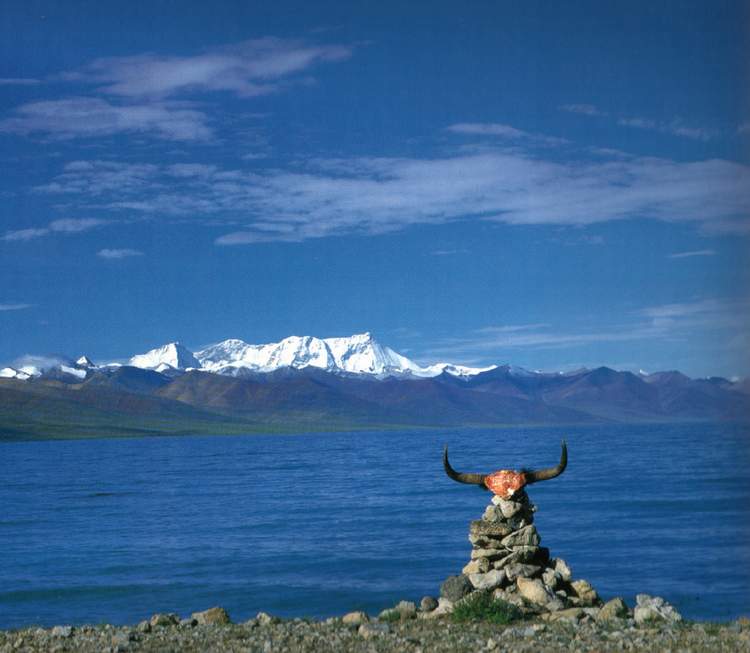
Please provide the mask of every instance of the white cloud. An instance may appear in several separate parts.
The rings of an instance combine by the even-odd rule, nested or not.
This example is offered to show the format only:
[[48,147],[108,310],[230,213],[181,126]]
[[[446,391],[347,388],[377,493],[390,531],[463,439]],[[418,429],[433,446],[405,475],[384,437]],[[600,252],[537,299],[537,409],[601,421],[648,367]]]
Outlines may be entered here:
[[97,252],[97,256],[106,259],[120,259],[145,255],[142,251],[127,248],[113,249],[105,248]]
[[65,165],[62,172],[51,183],[36,187],[35,191],[57,194],[85,195],[95,197],[106,194],[114,194],[120,196],[149,190],[153,191],[161,188],[161,184],[155,181],[162,173],[158,166],[151,164],[134,164],[111,161],[93,160],[91,161],[74,161]]
[[[341,61],[351,56],[352,48],[344,45],[317,45],[305,41],[267,37],[211,49],[197,55],[165,56],[152,54],[98,59],[78,70],[57,75],[57,81],[94,86],[86,95],[29,102],[16,108],[13,115],[0,121],[0,132],[24,135],[39,135],[53,139],[92,138],[123,134],[142,134],[173,141],[209,141],[214,135],[207,111],[176,97],[222,91],[245,97],[263,95],[279,91],[296,81],[310,83],[308,70],[320,63]],[[33,84],[38,80],[7,78],[0,80],[0,84]]]
[[518,129],[506,124],[498,123],[457,123],[445,128],[450,132],[458,134],[503,138],[509,140],[525,140],[547,145],[561,145],[569,142],[565,139],[533,133]]
[[18,85],[19,86],[29,86],[41,84],[40,80],[35,79],[31,78],[0,78],[0,86]]
[[693,257],[699,257],[712,256],[717,253],[712,249],[704,249],[702,250],[690,251],[674,253],[667,256],[672,259],[677,259]]
[[622,126],[655,131],[688,138],[696,140],[706,141],[710,140],[716,136],[716,131],[711,129],[700,127],[694,127],[686,125],[680,120],[676,119],[668,123],[655,121],[655,120],[636,117],[627,117],[618,119],[617,123]]
[[560,110],[568,112],[591,116],[607,116],[608,114],[600,110],[592,104],[566,104],[558,107]]
[[621,118],[617,120],[618,124],[622,126],[633,127],[643,129],[657,129],[657,123],[652,120],[641,118]]
[[33,304],[23,303],[0,303],[0,312],[6,311],[10,311],[23,310],[33,307]]
[[75,233],[89,230],[101,225],[106,224],[105,220],[91,218],[71,219],[67,218],[65,219],[58,219],[50,222],[49,227],[51,231],[70,233]]
[[[611,116],[621,126],[660,132],[696,140],[707,141],[717,136],[717,130],[687,125],[680,119],[676,118],[668,122],[635,116],[621,116]],[[561,110],[568,112],[594,117],[610,117],[609,113],[600,110],[592,104],[567,104],[557,107]]]
[[78,233],[90,230],[108,223],[108,221],[91,218],[81,218],[77,219],[65,218],[52,221],[45,227],[35,228],[30,228],[8,231],[0,240],[7,241],[26,241],[49,235],[54,232],[63,233]]
[[496,123],[458,123],[448,127],[447,130],[452,132],[465,134],[486,135],[497,136],[509,138],[522,138],[530,135],[526,132],[515,128],[509,125]]
[[22,105],[15,110],[15,116],[0,121],[0,132],[28,135],[39,134],[58,139],[69,139],[79,137],[99,137],[122,133],[145,133],[169,140],[199,141],[211,138],[212,132],[208,126],[206,113],[179,105],[160,102],[145,104],[114,104],[104,99],[87,97],[75,97],[66,99],[37,101]]
[[188,56],[161,56],[152,54],[98,59],[79,71],[62,75],[63,79],[101,85],[99,91],[106,94],[132,98],[163,98],[189,92],[227,91],[243,97],[262,95],[278,90],[282,80],[303,72],[319,63],[341,61],[351,56],[352,47],[340,45],[316,45],[304,41],[266,37],[209,50],[201,54]]
[[576,325],[556,329],[545,323],[491,326],[476,330],[464,338],[447,338],[435,343],[428,356],[482,364],[503,359],[504,355],[522,350],[544,350],[564,348],[579,348],[594,344],[639,341],[688,341],[700,334],[712,333],[711,341],[730,343],[741,334],[745,334],[750,323],[750,302],[712,298],[689,302],[666,304],[643,308],[624,315],[619,322],[586,329]]
[[429,252],[431,256],[449,256],[467,254],[471,252],[465,248],[460,248],[458,249],[440,249]]
[[49,233],[49,229],[45,228],[26,228],[28,229],[12,230],[5,233],[1,240],[6,241],[26,241],[46,235]]
[[161,166],[100,161],[74,162],[40,191],[82,197],[85,210],[138,212],[148,216],[185,217],[234,225],[232,232],[220,235],[216,242],[221,245],[300,240],[346,234],[383,234],[418,224],[437,224],[470,219],[519,224],[581,225],[634,218],[694,222],[706,228],[716,225],[739,232],[750,224],[750,167],[718,159],[688,162],[648,157],[600,155],[566,162],[513,149],[494,148],[475,153],[435,158],[357,158],[309,161],[295,168],[238,170],[200,164]]

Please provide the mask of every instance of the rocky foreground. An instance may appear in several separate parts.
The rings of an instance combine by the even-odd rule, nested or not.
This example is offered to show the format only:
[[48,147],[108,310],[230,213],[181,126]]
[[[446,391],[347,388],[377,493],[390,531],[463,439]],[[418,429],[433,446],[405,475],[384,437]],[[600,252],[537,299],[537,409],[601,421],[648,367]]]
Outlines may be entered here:
[[146,652],[240,652],[247,653],[340,651],[345,652],[446,652],[511,651],[515,652],[560,651],[655,651],[706,652],[750,650],[750,620],[746,619],[723,625],[705,623],[663,622],[638,625],[631,619],[598,620],[582,613],[550,622],[527,618],[507,625],[497,625],[486,621],[458,623],[449,614],[428,619],[411,603],[402,602],[395,610],[399,615],[398,621],[390,614],[374,620],[360,612],[322,621],[280,620],[263,613],[243,624],[232,624],[223,608],[214,608],[181,620],[175,615],[158,614],[134,627],[96,626],[37,628],[0,632],[0,651],[107,653]]

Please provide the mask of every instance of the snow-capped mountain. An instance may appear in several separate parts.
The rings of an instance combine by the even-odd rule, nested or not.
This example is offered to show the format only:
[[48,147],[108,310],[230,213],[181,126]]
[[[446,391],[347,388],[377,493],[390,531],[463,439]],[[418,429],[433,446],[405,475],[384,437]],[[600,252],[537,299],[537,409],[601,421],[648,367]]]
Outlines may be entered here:
[[84,369],[89,369],[97,367],[87,356],[83,355],[77,359],[75,363],[76,367]]
[[0,370],[0,378],[12,378],[20,380],[26,380],[30,379],[34,375],[12,367],[5,367]]
[[[445,373],[455,377],[468,378],[493,369],[498,366],[476,368],[446,363],[438,363],[424,367],[376,341],[368,331],[348,337],[322,338],[307,336],[290,336],[276,343],[250,344],[238,339],[229,339],[207,347],[195,354],[179,343],[173,342],[131,357],[125,365],[163,373],[171,376],[193,369],[229,376],[243,376],[248,374],[267,373],[286,368],[301,369],[310,367],[337,374],[354,375],[365,375],[377,378],[395,377],[408,378],[433,378]],[[43,377],[86,379],[92,372],[118,369],[122,363],[95,364],[85,355],[76,360],[48,359],[41,357],[26,357],[19,363],[0,369],[0,378],[13,378],[21,380]]]
[[173,342],[151,350],[143,354],[133,356],[129,362],[130,366],[158,371],[166,371],[171,369],[178,370],[183,370],[191,368],[200,368],[201,364],[189,350],[177,342]]
[[[75,362],[69,359],[53,356],[24,356],[11,366],[0,369],[0,378],[13,378],[19,380],[27,380],[44,376],[61,380],[82,380],[86,378],[89,370],[97,368],[87,357],[83,356]],[[81,363],[85,358],[86,364]]]
[[202,368],[207,371],[235,376],[247,371],[265,373],[288,367],[299,369],[312,366],[330,372],[371,375],[377,377],[396,376],[433,377],[445,372],[458,376],[472,375],[491,368],[472,368],[444,363],[423,367],[376,341],[370,332],[346,337],[321,339],[308,336],[291,336],[279,342],[260,345],[251,345],[241,340],[231,339],[213,345],[195,354]]

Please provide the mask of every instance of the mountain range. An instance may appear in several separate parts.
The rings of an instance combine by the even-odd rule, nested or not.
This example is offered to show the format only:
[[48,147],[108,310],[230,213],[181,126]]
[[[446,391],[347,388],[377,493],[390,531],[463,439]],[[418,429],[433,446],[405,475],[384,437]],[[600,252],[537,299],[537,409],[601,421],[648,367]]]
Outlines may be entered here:
[[563,373],[535,372],[508,365],[474,368],[446,363],[422,366],[376,341],[369,332],[344,338],[289,337],[277,343],[254,345],[233,338],[194,352],[175,342],[129,358],[126,363],[95,364],[85,355],[76,360],[28,357],[17,365],[0,369],[0,438],[73,437],[152,434],[231,433],[401,427],[445,427],[523,424],[588,424],[606,422],[661,422],[715,420],[746,420],[750,415],[750,383],[720,378],[692,379],[676,371],[638,374],[602,367]]

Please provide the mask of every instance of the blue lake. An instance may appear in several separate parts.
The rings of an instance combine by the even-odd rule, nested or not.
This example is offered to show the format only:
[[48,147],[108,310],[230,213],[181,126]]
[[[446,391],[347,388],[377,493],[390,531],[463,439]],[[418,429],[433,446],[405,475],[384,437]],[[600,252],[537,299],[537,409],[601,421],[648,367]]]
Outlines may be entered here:
[[545,545],[571,565],[575,577],[590,580],[604,598],[621,595],[632,605],[637,591],[664,596],[688,618],[723,620],[750,613],[750,428],[736,425],[700,424],[377,432],[275,436],[187,437],[2,443],[0,447],[0,627],[108,622],[134,623],[162,610],[186,614],[215,605],[225,606],[236,621],[264,610],[278,615],[324,617],[360,608],[373,613],[402,599],[418,601],[425,594],[436,595],[444,577],[459,572],[469,557],[468,523],[480,517],[491,495],[473,487],[456,484],[445,476],[441,466],[442,443],[450,444],[452,464],[461,471],[550,466],[557,462],[561,437],[569,441],[569,465],[562,477],[528,488],[537,509],[536,523]]

